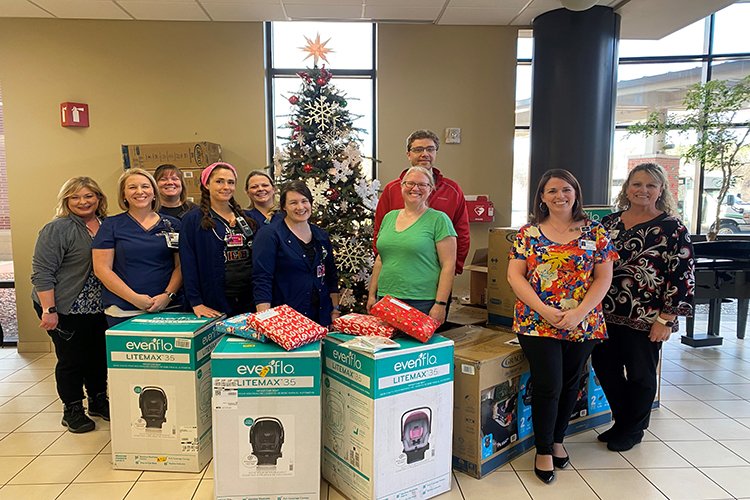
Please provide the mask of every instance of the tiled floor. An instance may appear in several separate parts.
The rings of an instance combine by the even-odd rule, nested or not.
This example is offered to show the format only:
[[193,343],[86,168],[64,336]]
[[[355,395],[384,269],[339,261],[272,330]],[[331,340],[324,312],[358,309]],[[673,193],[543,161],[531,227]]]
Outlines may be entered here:
[[[704,499],[750,498],[750,348],[741,340],[736,340],[732,327],[724,326],[725,345],[719,347],[694,349],[681,345],[676,335],[664,348],[662,407],[655,411],[644,442],[628,452],[612,453],[595,436],[609,425],[568,438],[567,446],[573,466],[560,472],[553,485],[542,485],[532,472],[533,452],[529,452],[479,481],[456,472],[452,490],[441,498],[451,500],[472,500],[485,498],[534,499]],[[1,349],[0,357],[0,499],[149,499],[213,499],[213,471],[210,465],[198,475],[111,470],[108,423],[97,418],[97,431],[80,435],[69,434],[60,426],[61,408],[54,386],[54,355],[20,354],[13,349]],[[342,496],[323,482],[322,499],[338,499]],[[696,332],[706,323],[697,320]]]

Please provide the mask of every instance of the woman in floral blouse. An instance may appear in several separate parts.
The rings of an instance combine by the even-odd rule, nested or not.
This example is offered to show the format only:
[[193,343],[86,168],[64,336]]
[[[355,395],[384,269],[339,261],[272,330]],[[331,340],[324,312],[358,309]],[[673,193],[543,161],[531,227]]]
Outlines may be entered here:
[[529,363],[534,386],[532,394],[532,409],[536,451],[534,474],[547,484],[555,478],[554,467],[563,468],[569,464],[569,457],[563,445],[563,440],[577,396],[581,374],[585,363],[597,342],[607,337],[601,303],[611,282],[613,262],[617,256],[604,228],[599,224],[588,219],[583,211],[580,184],[570,172],[559,168],[545,173],[540,180],[534,200],[531,222],[520,229],[509,257],[508,280],[518,299],[515,306],[513,327]]
[[610,405],[615,424],[597,437],[612,451],[626,451],[640,442],[649,423],[650,412],[657,388],[657,365],[662,342],[678,329],[676,316],[691,316],[694,290],[694,267],[693,250],[687,229],[674,214],[675,206],[664,170],[655,163],[637,165],[630,173],[615,204],[622,210],[604,218],[602,223],[609,231],[619,255],[615,264],[612,285],[603,303],[610,339],[595,349],[592,358],[595,370]]

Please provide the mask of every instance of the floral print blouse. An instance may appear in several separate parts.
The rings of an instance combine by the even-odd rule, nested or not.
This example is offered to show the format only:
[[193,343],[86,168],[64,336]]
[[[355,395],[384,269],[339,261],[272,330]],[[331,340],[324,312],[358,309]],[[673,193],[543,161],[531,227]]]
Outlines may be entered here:
[[[532,288],[544,303],[562,310],[574,309],[582,301],[593,280],[594,265],[615,260],[618,256],[603,226],[595,221],[587,220],[581,228],[581,235],[566,244],[559,244],[548,239],[537,224],[528,224],[518,231],[514,244],[508,258],[525,260],[527,269],[526,276]],[[547,337],[576,342],[607,338],[606,328],[601,303],[592,310],[575,330],[560,330],[552,325],[538,313],[518,299],[515,306],[513,328],[517,334]]]
[[[635,330],[648,332],[660,312],[682,316],[691,316],[693,312],[693,299],[695,286],[693,249],[687,229],[678,218],[664,213],[651,220],[626,229],[621,220],[622,211],[604,217],[602,223],[609,231],[620,258],[614,264],[612,284],[603,302],[606,322],[627,326]],[[672,332],[679,330],[676,321]]]

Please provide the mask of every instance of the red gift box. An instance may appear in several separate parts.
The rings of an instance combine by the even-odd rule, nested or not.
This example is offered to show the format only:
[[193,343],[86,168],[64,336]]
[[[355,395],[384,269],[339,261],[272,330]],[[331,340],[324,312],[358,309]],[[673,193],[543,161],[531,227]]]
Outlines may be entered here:
[[351,313],[334,319],[333,326],[335,329],[351,335],[372,336],[378,336],[390,338],[395,334],[396,329],[384,321],[374,316],[356,313]]
[[287,305],[281,305],[253,315],[248,318],[249,325],[288,351],[319,340],[326,336],[328,330]]
[[435,331],[440,325],[438,321],[403,302],[386,295],[372,307],[370,311],[371,314],[385,321],[399,330],[423,342],[427,342],[431,338]]

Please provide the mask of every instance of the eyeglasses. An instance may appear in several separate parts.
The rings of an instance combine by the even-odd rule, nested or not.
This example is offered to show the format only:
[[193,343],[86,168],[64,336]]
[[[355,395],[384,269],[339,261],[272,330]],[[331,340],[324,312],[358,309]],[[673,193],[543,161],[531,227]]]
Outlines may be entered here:
[[421,190],[428,189],[432,186],[428,183],[419,183],[411,181],[404,181],[403,180],[402,185],[407,187],[409,189],[413,189],[411,188],[417,187]]
[[414,147],[410,148],[410,152],[420,154],[424,152],[430,153],[431,154],[436,152],[437,151],[437,147],[433,146],[428,146],[430,147]]

